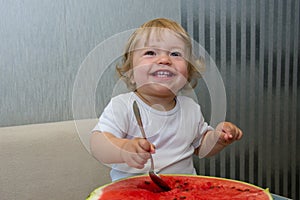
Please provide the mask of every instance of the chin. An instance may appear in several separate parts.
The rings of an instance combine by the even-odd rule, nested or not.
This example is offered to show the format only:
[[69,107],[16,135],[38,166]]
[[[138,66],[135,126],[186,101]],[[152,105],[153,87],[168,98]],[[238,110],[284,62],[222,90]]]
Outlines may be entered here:
[[182,88],[181,85],[169,84],[164,83],[150,82],[152,83],[141,85],[143,86],[140,86],[136,89],[141,93],[146,93],[149,95],[160,96],[165,97],[176,96],[176,95],[180,90]]
[[164,98],[168,98],[172,97],[172,98],[176,96],[177,94],[177,92],[173,90],[166,88],[154,88],[156,89],[152,89],[152,91],[151,91],[153,95],[154,96],[158,96]]

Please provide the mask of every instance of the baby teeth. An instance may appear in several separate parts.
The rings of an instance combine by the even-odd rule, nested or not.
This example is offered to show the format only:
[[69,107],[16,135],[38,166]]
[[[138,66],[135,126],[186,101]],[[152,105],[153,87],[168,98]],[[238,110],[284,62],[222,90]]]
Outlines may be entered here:
[[167,77],[172,76],[172,73],[171,73],[167,71],[159,71],[154,74],[157,75],[159,77]]

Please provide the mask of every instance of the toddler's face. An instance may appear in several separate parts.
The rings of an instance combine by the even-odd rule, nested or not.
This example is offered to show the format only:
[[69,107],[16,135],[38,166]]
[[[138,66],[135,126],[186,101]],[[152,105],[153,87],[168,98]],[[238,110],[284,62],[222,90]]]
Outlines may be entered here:
[[167,95],[175,95],[186,84],[188,76],[187,62],[185,58],[186,56],[186,50],[185,43],[173,32],[169,30],[163,30],[159,38],[157,33],[151,33],[146,43],[142,38],[138,43],[135,48],[133,55],[133,77],[136,84],[137,90],[140,92],[151,92],[156,94]]

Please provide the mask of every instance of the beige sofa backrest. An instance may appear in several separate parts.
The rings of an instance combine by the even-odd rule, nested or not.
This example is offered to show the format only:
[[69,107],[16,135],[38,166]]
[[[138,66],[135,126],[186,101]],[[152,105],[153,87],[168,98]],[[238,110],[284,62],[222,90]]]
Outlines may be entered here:
[[74,121],[63,122],[0,128],[0,200],[7,200],[17,199],[28,200],[43,199],[52,200],[65,199],[80,200],[85,199],[92,190],[111,181],[109,175],[109,167],[105,166],[101,164],[93,158],[82,144],[77,132]]

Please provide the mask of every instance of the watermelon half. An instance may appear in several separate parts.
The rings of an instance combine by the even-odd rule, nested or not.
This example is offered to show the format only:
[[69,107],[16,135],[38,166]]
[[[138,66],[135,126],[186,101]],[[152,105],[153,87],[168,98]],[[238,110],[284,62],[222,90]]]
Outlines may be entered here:
[[269,191],[248,183],[229,179],[205,176],[187,175],[160,175],[165,182],[172,188],[171,191],[165,192],[156,186],[147,175],[143,175],[120,180],[98,188],[91,193],[87,200],[122,200],[126,199],[131,200],[180,200],[184,199],[191,200],[261,200],[268,200],[273,199]]

